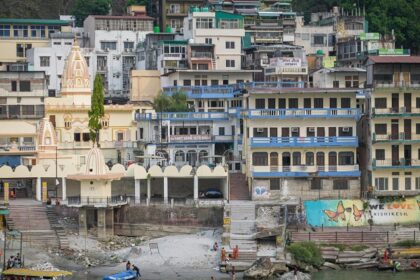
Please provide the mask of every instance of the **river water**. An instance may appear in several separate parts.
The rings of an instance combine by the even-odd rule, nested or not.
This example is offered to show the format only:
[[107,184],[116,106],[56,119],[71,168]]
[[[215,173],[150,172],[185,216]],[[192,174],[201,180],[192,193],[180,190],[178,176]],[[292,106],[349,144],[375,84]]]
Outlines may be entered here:
[[325,270],[327,271],[322,271],[312,274],[312,280],[360,280],[358,279],[365,280],[416,280],[420,280],[420,272],[401,272],[393,273],[390,271],[380,271],[382,272],[377,271],[359,270],[343,270],[339,271]]

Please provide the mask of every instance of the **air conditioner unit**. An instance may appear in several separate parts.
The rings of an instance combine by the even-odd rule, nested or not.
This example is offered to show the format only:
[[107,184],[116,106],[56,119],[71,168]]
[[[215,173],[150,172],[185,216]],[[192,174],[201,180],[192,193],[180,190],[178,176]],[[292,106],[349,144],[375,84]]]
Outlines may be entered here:
[[180,33],[183,34],[184,32],[184,28],[182,28],[184,27],[180,28]]
[[264,132],[264,128],[257,128],[257,133],[263,133]]
[[311,132],[315,132],[315,128],[313,127],[311,127],[307,129],[309,130],[307,131]]
[[349,132],[350,131],[350,127],[344,127],[343,130],[343,132]]
[[299,128],[297,127],[292,127],[291,130],[293,132],[298,132],[299,130]]

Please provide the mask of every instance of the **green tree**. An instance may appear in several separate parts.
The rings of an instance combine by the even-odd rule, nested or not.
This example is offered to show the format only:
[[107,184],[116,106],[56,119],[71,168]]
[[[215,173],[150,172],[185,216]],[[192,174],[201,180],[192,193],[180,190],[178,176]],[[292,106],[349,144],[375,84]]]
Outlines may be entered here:
[[112,0],[77,0],[73,11],[73,15],[75,16],[76,20],[76,25],[79,26],[83,26],[83,22],[87,16],[92,15],[104,15],[108,14],[110,9]]
[[187,100],[187,96],[182,92],[175,92],[172,96],[168,96],[164,94],[160,94],[155,98],[153,103],[153,107],[156,112],[186,112],[191,111],[191,109],[188,105]]
[[91,108],[88,113],[89,117],[89,122],[90,138],[94,143],[98,144],[99,140],[99,132],[102,127],[101,119],[104,115],[104,90],[102,78],[99,74],[97,74],[94,81],[94,86],[93,93],[91,97]]

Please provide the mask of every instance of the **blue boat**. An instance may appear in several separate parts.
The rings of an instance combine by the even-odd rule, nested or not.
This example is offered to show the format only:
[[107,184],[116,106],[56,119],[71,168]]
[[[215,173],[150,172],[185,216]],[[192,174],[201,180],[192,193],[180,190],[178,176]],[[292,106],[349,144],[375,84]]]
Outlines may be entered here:
[[129,270],[115,274],[107,276],[104,277],[103,280],[126,280],[137,279],[136,272],[132,270]]

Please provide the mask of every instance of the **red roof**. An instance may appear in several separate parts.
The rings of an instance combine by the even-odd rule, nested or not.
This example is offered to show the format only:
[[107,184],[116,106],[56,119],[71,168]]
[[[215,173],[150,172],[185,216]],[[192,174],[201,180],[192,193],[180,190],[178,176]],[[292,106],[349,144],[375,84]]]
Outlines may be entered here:
[[100,15],[94,15],[92,16],[96,19],[104,19],[115,20],[120,19],[137,20],[154,20],[153,18],[145,15],[131,16],[118,16]]
[[374,63],[411,63],[415,64],[420,63],[420,56],[370,56],[369,59],[371,61]]

